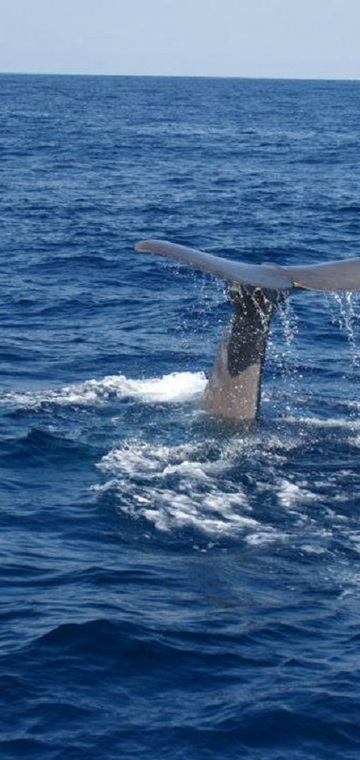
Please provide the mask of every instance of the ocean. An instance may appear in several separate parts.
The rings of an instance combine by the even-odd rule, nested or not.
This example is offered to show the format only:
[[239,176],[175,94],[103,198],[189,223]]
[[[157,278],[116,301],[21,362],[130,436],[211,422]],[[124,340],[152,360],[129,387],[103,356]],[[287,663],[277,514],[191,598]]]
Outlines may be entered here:
[[360,220],[360,82],[2,75],[0,79],[0,289],[1,361],[0,384],[1,465],[0,754],[2,759],[81,760],[227,760],[350,760],[360,753],[360,399],[360,307],[358,294],[327,295],[303,291],[287,300],[274,321],[266,357],[260,422],[250,431],[230,426],[204,415],[200,401],[231,309],[223,282],[156,256],[133,252],[137,240],[160,237],[243,262],[289,264],[324,262],[359,256]]

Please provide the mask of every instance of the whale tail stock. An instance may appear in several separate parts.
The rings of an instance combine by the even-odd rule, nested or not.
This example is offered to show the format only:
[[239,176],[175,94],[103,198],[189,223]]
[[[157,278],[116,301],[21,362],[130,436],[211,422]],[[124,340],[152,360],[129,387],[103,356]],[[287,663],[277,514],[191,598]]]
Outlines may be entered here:
[[136,251],[157,253],[221,278],[229,283],[229,297],[234,309],[234,314],[224,334],[213,370],[206,387],[202,406],[210,413],[221,418],[251,422],[258,416],[260,402],[262,374],[268,333],[273,315],[281,301],[296,290],[313,290],[323,292],[353,291],[360,290],[360,258],[306,266],[282,266],[271,264],[251,265],[226,259],[194,249],[164,241],[146,240],[136,244]]

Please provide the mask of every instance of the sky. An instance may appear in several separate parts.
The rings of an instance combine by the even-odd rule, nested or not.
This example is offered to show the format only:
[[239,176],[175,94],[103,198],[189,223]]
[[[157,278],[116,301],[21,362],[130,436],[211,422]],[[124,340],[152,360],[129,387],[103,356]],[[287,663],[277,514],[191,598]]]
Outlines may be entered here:
[[132,75],[226,76],[244,77],[360,79],[360,0],[0,0],[0,72]]

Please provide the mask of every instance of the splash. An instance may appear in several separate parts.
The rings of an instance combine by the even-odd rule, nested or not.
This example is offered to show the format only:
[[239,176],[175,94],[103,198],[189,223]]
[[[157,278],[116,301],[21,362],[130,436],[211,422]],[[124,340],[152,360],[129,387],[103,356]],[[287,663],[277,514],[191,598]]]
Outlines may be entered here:
[[[338,325],[345,334],[349,345],[352,365],[353,369],[360,367],[360,348],[358,344],[358,339],[356,329],[356,323],[357,315],[355,309],[356,297],[353,292],[347,292],[342,294],[337,293],[329,294],[327,299],[332,315],[332,322]],[[333,303],[336,307],[336,312],[332,309]]]
[[301,377],[297,369],[297,358],[296,339],[298,332],[298,319],[292,304],[289,299],[285,299],[279,306],[277,312],[277,320],[270,337],[268,349],[270,357],[275,367],[281,371],[282,378],[281,382],[282,390],[282,397],[283,411],[287,416],[293,412],[294,403],[297,399],[298,387],[298,382]]
[[[194,530],[214,540],[225,538],[241,539],[251,546],[291,540],[294,526],[290,524],[290,532],[284,531],[284,520],[297,522],[302,511],[317,501],[318,497],[304,480],[296,482],[285,479],[279,472],[279,447],[281,443],[277,439],[266,442],[261,436],[249,438],[237,436],[221,443],[211,438],[200,442],[173,446],[152,444],[136,440],[129,440],[109,451],[97,465],[106,481],[92,487],[98,495],[107,493],[116,510],[135,520],[145,521],[162,533],[173,533],[179,530]],[[256,482],[249,478],[249,469],[256,461]],[[278,520],[279,509],[288,517]],[[268,448],[264,460],[264,445]],[[288,450],[288,441],[283,449]]]
[[203,372],[194,373],[188,372],[175,372],[158,378],[142,379],[129,379],[122,374],[109,376],[99,380],[92,379],[83,383],[66,386],[60,389],[21,393],[13,392],[3,392],[0,396],[0,403],[5,404],[9,403],[32,408],[37,408],[44,404],[85,406],[92,405],[103,405],[111,401],[133,398],[146,403],[182,403],[190,401],[202,393],[206,384],[206,378]]
[[[115,490],[119,510],[135,519],[143,518],[153,524],[158,530],[168,532],[175,529],[196,528],[209,535],[234,535],[244,531],[253,531],[260,527],[257,520],[253,518],[243,490],[239,483],[233,483],[227,476],[229,462],[225,451],[220,451],[217,459],[209,458],[206,443],[174,446],[152,445],[139,441],[128,441],[122,447],[112,449],[101,461],[98,466],[103,473],[113,476],[104,484],[94,488],[98,491]],[[265,533],[273,532],[270,527]]]

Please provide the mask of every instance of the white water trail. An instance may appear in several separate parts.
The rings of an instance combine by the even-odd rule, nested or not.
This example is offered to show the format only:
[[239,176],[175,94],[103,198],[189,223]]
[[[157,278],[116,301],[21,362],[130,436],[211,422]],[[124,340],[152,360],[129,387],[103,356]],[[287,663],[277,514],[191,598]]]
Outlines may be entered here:
[[37,408],[44,404],[85,406],[92,405],[104,405],[110,401],[131,398],[136,399],[144,403],[182,403],[190,401],[202,393],[206,384],[206,378],[203,372],[174,372],[157,378],[139,379],[130,379],[121,374],[104,377],[99,380],[93,379],[77,384],[70,385],[59,389],[21,392],[15,392],[7,391],[0,393],[0,404],[13,404],[30,408]]

